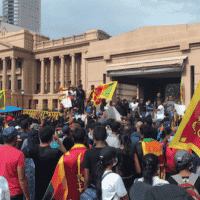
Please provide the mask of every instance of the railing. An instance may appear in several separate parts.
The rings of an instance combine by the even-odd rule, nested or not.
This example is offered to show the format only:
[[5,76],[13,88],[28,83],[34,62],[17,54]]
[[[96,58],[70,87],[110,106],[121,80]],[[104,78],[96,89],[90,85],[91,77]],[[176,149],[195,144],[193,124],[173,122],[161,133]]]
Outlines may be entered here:
[[50,114],[54,117],[55,117],[57,121],[59,115],[61,115],[61,113],[59,112],[51,112],[47,111],[35,110],[24,109],[23,112],[23,114],[27,114],[31,116],[30,117],[34,118],[34,115],[40,113],[38,114],[42,114],[41,115],[44,120],[44,116],[45,114],[50,115]]

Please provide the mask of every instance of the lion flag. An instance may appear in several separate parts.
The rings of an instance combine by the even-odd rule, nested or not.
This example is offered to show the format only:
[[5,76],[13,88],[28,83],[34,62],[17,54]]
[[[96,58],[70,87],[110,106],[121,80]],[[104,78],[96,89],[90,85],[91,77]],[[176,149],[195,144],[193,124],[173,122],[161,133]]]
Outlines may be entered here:
[[177,131],[170,145],[170,148],[179,149],[186,149],[184,150],[192,149],[199,157],[200,155],[200,82],[199,82],[191,101],[185,113]]

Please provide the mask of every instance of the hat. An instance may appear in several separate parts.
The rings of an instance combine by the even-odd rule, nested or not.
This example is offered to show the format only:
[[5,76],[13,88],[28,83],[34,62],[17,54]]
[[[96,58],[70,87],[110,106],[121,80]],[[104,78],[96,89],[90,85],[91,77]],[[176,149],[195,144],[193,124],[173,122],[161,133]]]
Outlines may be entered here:
[[194,156],[194,155],[187,151],[182,149],[183,150],[178,150],[176,153],[174,158],[175,160],[176,165],[183,166],[181,165],[189,164],[192,160]]
[[19,134],[17,130],[13,127],[9,127],[3,130],[3,136],[7,139],[13,138],[17,136]]
[[6,120],[7,122],[15,120],[15,119],[9,116],[6,118]]

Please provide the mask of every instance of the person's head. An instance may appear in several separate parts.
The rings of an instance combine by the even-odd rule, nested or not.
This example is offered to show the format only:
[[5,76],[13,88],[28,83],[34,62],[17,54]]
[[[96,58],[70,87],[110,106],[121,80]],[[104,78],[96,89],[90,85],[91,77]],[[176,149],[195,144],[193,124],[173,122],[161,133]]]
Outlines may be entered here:
[[81,83],[78,87],[79,92],[81,89],[82,91],[82,85]]
[[119,122],[113,121],[111,125],[112,132],[114,133],[118,133],[121,127],[121,124]]
[[161,100],[158,100],[157,102],[157,106],[161,105]]
[[123,99],[123,103],[126,104],[129,102],[125,99]]
[[63,144],[67,151],[68,151],[74,146],[74,142],[73,138],[69,136],[70,137],[65,137],[64,141],[63,139]]
[[131,140],[130,135],[126,134],[122,134],[119,136],[119,140],[121,145],[121,149],[125,151],[126,154],[132,153],[131,149],[132,151]]
[[20,122],[22,123],[20,125],[21,129],[23,129],[25,132],[28,128],[28,121],[24,120]]
[[133,103],[137,102],[136,101],[136,97],[133,97],[132,100]]
[[40,129],[39,136],[41,140],[42,143],[48,143],[52,141],[54,133],[54,131],[53,127],[52,127],[48,125],[46,126],[45,126]]
[[94,85],[91,85],[91,90],[94,90],[95,86],[94,88]]
[[97,166],[96,170],[95,171],[95,184],[97,191],[97,195],[98,199],[102,199],[102,194],[101,185],[102,177],[106,169],[110,168],[111,170],[112,166],[113,166],[117,164],[117,156],[116,149],[113,147],[107,146],[103,148],[100,153],[99,160],[96,166]]
[[64,125],[62,129],[64,135],[68,136],[70,132],[70,127],[68,125]]
[[77,122],[80,126],[80,127],[84,128],[85,126],[84,120],[83,122],[81,119],[78,119]]
[[139,132],[140,131],[140,127],[144,124],[140,121],[139,120],[136,124],[136,128]]
[[17,130],[13,127],[9,127],[3,130],[3,138],[4,144],[12,144],[12,146],[16,146],[17,142],[17,135],[19,134]]
[[148,125],[152,126],[153,121],[152,120],[151,116],[149,116],[145,118],[145,120],[144,124],[148,124]]
[[175,155],[174,160],[175,158],[175,163],[177,171],[179,172],[183,170],[189,170],[192,166],[192,161],[194,157],[192,153],[191,155],[191,153],[187,151],[182,149],[183,150],[178,150]]
[[144,179],[144,182],[148,184],[152,185],[153,181],[152,180],[153,176],[155,176],[158,170],[158,165],[159,161],[157,156],[153,154],[147,154],[143,157],[142,162],[142,171]]
[[140,130],[140,132],[143,138],[152,138],[152,127],[147,124],[148,125],[141,125]]
[[173,101],[173,98],[170,94],[169,99],[169,101]]
[[84,128],[77,128],[73,131],[72,135],[74,140],[74,143],[79,143],[83,144],[85,141],[86,136],[86,132]]
[[157,97],[160,98],[161,97],[161,93],[157,93]]
[[120,102],[120,98],[118,96],[116,99],[117,102]]
[[89,101],[87,101],[87,105],[90,106],[91,106],[91,102]]
[[96,125],[98,126],[95,126],[93,133],[94,142],[95,141],[103,141],[104,142],[106,140],[107,136],[107,132],[105,127],[101,125]]
[[148,100],[147,103],[149,106],[151,104],[151,100]]
[[171,128],[165,128],[162,132],[161,137],[160,135],[161,139],[165,142],[169,142],[168,141],[172,135],[172,131]]
[[80,128],[81,127],[79,123],[78,124],[77,122],[73,124],[71,128],[72,132],[73,131],[77,128]]

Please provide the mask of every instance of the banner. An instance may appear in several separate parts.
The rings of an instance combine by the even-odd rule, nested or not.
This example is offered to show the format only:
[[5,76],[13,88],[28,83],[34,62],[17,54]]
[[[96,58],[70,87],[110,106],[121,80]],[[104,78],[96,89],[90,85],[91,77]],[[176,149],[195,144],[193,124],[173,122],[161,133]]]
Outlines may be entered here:
[[199,157],[200,155],[200,81],[191,100],[191,101],[186,111],[175,135],[170,145],[170,148],[181,149],[186,149],[184,150],[192,149]]
[[185,110],[186,110],[186,106],[184,105],[175,104],[175,108],[178,115],[184,116]]
[[0,108],[1,110],[5,110],[5,90],[0,90]]

